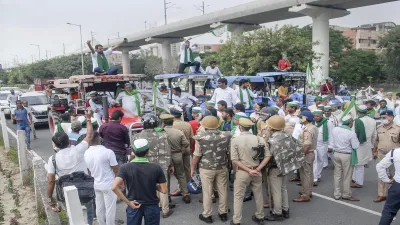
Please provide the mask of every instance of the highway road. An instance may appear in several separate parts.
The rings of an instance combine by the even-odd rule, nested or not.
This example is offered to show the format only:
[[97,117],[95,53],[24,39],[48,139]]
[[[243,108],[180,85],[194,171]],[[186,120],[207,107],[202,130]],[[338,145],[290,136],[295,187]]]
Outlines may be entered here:
[[[354,202],[338,201],[333,199],[333,168],[331,163],[329,169],[323,170],[322,180],[319,186],[315,187],[313,191],[314,197],[310,203],[295,203],[290,200],[296,197],[301,188],[292,183],[288,184],[290,210],[291,218],[281,222],[265,222],[266,224],[305,225],[339,225],[343,224],[350,225],[374,225],[378,224],[384,203],[374,203],[373,200],[377,194],[377,174],[375,168],[375,162],[372,161],[366,171],[364,187],[360,189],[353,189],[353,195],[361,199],[361,202]],[[184,225],[188,224],[193,225],[201,225],[206,223],[199,220],[198,216],[202,211],[202,206],[198,201],[201,195],[192,195],[192,204],[186,204],[178,197],[173,198],[173,203],[177,203],[172,216],[166,219],[161,218],[161,224],[170,225]],[[42,157],[47,162],[49,156],[54,154],[52,149],[50,133],[47,126],[37,127],[37,133],[38,139],[31,142],[32,149]],[[251,216],[255,210],[255,205],[254,200],[244,203],[243,219],[242,224],[254,224],[251,220]],[[117,209],[117,224],[124,224],[126,207],[123,203],[119,203]],[[223,223],[218,219],[217,204],[214,204],[214,224],[218,225],[223,224],[229,224],[229,222]],[[229,214],[229,220],[231,220],[233,208],[232,191],[229,194],[229,206],[231,210]],[[15,131],[15,127],[8,119],[7,124],[11,129]],[[12,145],[17,146],[15,141],[10,134],[10,140]],[[176,181],[172,183],[172,187],[176,186]],[[397,220],[392,224],[400,224]],[[264,212],[268,213],[267,208]]]

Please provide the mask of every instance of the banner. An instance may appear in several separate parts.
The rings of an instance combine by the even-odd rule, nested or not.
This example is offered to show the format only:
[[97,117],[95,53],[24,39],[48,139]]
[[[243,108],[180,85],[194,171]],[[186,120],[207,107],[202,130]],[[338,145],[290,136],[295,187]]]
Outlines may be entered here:
[[166,101],[163,97],[157,86],[158,85],[157,81],[154,81],[153,86],[153,106],[155,111],[158,111],[156,110],[163,112],[169,112],[168,106]]
[[352,97],[351,101],[346,103],[344,106],[345,111],[343,113],[341,119],[340,117],[340,122],[344,116],[349,115],[354,119],[355,119],[357,115],[356,110],[356,98],[354,97]]

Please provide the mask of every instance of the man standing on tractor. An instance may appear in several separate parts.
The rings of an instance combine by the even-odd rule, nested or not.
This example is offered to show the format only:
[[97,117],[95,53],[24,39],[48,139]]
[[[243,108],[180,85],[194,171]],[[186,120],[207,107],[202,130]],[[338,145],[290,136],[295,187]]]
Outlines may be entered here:
[[106,55],[111,55],[115,49],[116,49],[122,45],[123,43],[127,43],[128,41],[125,37],[124,40],[120,43],[104,51],[103,46],[99,44],[95,46],[94,50],[89,39],[87,42],[88,47],[91,51],[91,55],[93,66],[93,72],[97,75],[116,75],[119,69],[115,67],[111,69],[107,60]]
[[130,83],[126,83],[125,86],[125,91],[120,93],[116,99],[116,102],[122,104],[122,108],[135,115],[141,116],[141,109],[143,104],[143,100],[140,93],[137,91],[135,85]]
[[194,66],[196,67],[195,70],[196,73],[200,71],[199,70],[201,63],[194,60],[193,50],[196,50],[198,46],[195,44],[192,46],[190,46],[190,42],[191,38],[189,38],[180,44],[180,64],[178,73],[182,74],[183,73],[184,73],[185,68],[190,66]]

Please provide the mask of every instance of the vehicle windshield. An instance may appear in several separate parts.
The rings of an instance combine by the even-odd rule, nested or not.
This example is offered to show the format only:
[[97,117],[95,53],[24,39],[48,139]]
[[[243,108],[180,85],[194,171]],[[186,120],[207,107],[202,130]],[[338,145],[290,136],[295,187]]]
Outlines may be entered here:
[[6,100],[8,95],[10,94],[4,93],[0,93],[0,100]]
[[38,95],[40,96],[25,96],[20,98],[21,101],[27,101],[29,105],[45,105],[49,104],[49,102],[47,96],[43,95]]

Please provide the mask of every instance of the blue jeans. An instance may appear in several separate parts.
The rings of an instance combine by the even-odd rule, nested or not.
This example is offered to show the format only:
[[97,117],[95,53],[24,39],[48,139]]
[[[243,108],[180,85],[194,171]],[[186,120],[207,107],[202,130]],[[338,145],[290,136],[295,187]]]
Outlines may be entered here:
[[94,200],[91,200],[91,201],[81,204],[87,208],[87,218],[88,224],[93,224],[94,210]]
[[127,225],[141,225],[142,223],[142,219],[144,216],[145,225],[160,225],[160,212],[161,210],[158,205],[159,204],[145,205],[142,204],[139,209],[134,209],[128,206],[126,210],[127,220]]
[[17,130],[24,130],[26,135],[26,143],[28,150],[30,147],[30,129],[29,125],[26,126],[22,125],[22,126],[17,124]]
[[400,193],[400,184],[394,181],[391,187],[389,188],[388,193],[387,199],[384,206],[379,224],[380,225],[390,225],[392,222],[397,213],[400,208],[400,197],[399,199]]
[[191,108],[192,107],[186,106],[185,111],[186,111],[186,115],[189,121],[193,120],[193,118],[191,112],[192,111]]
[[98,67],[96,67],[93,71],[93,72],[98,73],[102,73],[107,72],[107,75],[117,75],[118,71],[118,68],[116,67],[111,68],[106,71],[103,70]]

